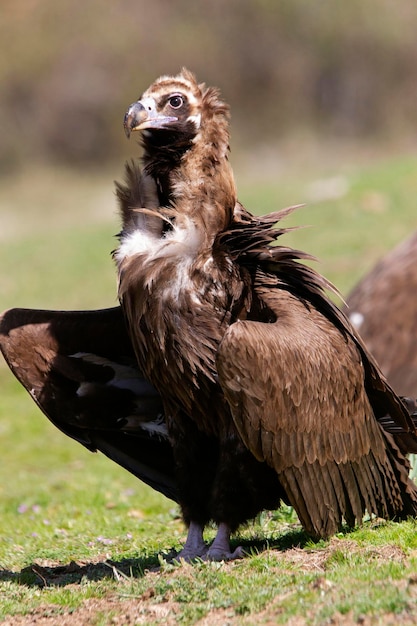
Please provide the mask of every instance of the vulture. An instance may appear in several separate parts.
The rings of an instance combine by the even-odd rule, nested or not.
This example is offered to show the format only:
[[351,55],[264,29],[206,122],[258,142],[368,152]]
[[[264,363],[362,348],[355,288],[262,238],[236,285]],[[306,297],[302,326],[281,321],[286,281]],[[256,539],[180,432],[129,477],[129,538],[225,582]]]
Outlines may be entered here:
[[[216,89],[199,85],[192,73],[184,69],[179,75],[159,77],[127,111],[124,122],[127,135],[134,131],[141,133],[143,148],[143,172],[129,164],[125,184],[118,187],[123,224],[114,256],[119,274],[119,296],[139,368],[161,396],[174,459],[179,501],[188,533],[180,558],[231,559],[241,555],[241,550],[230,551],[230,534],[261,509],[286,501],[294,507],[305,529],[315,537],[325,537],[335,532],[344,520],[351,525],[361,520],[365,512],[383,517],[401,517],[417,514],[417,490],[408,477],[409,464],[392,436],[380,424],[385,415],[415,438],[415,429],[406,407],[392,390],[350,323],[326,295],[327,281],[303,262],[309,255],[275,243],[286,230],[277,225],[292,209],[261,217],[253,216],[238,203],[232,168],[229,162],[229,110]],[[204,543],[204,527],[212,520],[219,528],[211,546]]]
[[[90,449],[99,450],[157,490],[179,503],[188,532],[186,542],[177,558],[223,560],[242,557],[242,548],[230,548],[230,535],[264,509],[276,509],[282,501],[293,505],[305,530],[314,537],[329,537],[343,524],[360,523],[365,513],[396,520],[417,514],[417,489],[408,476],[409,466],[405,453],[417,442],[413,402],[408,405],[396,395],[347,318],[325,293],[332,286],[305,262],[310,256],[279,243],[287,231],[280,223],[295,207],[260,217],[252,215],[238,201],[229,157],[229,109],[216,89],[197,83],[194,75],[184,68],[177,76],[159,77],[127,111],[124,121],[126,134],[140,132],[143,148],[142,163],[127,163],[125,181],[116,187],[123,224],[114,258],[117,266],[120,307],[99,311],[62,312],[10,309],[0,319],[0,346],[9,366],[55,426]],[[204,541],[204,528],[213,521],[218,529],[211,546]]]
[[376,265],[354,288],[347,298],[347,306],[345,310],[389,381],[398,394],[417,396],[417,232],[415,232],[382,258]]

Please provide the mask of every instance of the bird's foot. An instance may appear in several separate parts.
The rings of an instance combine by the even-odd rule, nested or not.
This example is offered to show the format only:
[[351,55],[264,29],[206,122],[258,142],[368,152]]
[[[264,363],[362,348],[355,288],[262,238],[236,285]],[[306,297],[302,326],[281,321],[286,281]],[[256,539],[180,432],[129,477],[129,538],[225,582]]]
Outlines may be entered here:
[[175,561],[184,561],[188,563],[193,561],[199,558],[205,560],[206,560],[206,556],[208,551],[208,546],[204,544],[204,546],[199,548],[185,547],[178,553],[176,555],[173,559]]
[[216,546],[215,548],[212,544],[208,549],[206,553],[202,558],[208,561],[226,561],[244,558],[245,557],[245,553],[242,547],[238,546],[232,553],[230,549],[224,549],[221,547]]
[[225,523],[220,523],[218,529],[215,539],[209,547],[204,541],[203,534],[203,526],[195,522],[191,522],[189,528],[187,538],[183,548],[180,552],[171,557],[170,561],[179,562],[183,561],[190,562],[199,558],[205,561],[228,561],[242,558],[246,555],[241,545],[232,551],[230,547],[230,537],[231,531],[229,526]]
[[204,541],[203,536],[203,526],[195,522],[191,522],[189,528],[187,538],[183,548],[172,560],[179,561],[183,560],[189,562],[197,558],[205,558],[208,550],[208,547]]
[[232,553],[230,546],[230,533],[231,535],[230,527],[225,523],[219,523],[218,531],[214,540],[203,558],[208,561],[225,561],[243,558],[245,556],[245,552],[241,546],[237,547]]

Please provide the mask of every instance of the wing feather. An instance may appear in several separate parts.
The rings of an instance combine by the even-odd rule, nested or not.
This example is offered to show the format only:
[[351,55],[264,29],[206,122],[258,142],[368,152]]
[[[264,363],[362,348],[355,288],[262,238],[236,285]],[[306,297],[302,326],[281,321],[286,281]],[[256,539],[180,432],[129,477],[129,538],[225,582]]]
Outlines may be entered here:
[[154,488],[174,500],[178,498],[172,450],[168,439],[160,397],[138,369],[130,340],[127,334],[121,309],[117,307],[98,311],[48,311],[24,309],[12,309],[0,315],[0,348],[11,370],[50,421],[63,432],[92,451],[98,450]]
[[393,460],[388,452],[395,443],[383,431],[374,414],[365,386],[365,373],[360,351],[348,334],[343,334],[327,318],[286,291],[277,290],[267,303],[275,313],[276,321],[269,323],[248,320],[238,321],[229,328],[220,346],[217,359],[219,380],[231,409],[234,421],[244,442],[258,460],[265,461],[276,470],[291,502],[307,530],[315,535],[324,536],[335,532],[344,518],[350,524],[361,520],[366,508],[370,514],[393,516],[413,501],[412,508],[416,506],[416,494],[411,487],[411,500],[405,505],[401,495],[410,488],[406,469]]
[[279,459],[277,472],[290,465],[302,465],[305,461],[323,464],[330,460],[340,463],[357,458],[368,452],[372,445],[383,451],[384,447],[364,387],[364,374],[359,355],[354,345],[316,311],[308,309],[289,293],[283,293],[293,317],[278,315],[275,323],[269,324],[253,321],[238,321],[229,328],[220,346],[217,362],[220,383],[230,404],[237,427],[253,453],[261,460],[271,456],[273,447]]

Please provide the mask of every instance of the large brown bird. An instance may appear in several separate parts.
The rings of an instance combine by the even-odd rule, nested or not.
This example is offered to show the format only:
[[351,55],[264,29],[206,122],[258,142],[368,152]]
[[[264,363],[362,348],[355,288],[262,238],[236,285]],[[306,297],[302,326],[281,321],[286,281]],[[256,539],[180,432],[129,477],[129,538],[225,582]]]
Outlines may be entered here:
[[[390,388],[343,315],[324,294],[325,280],[301,262],[309,255],[273,244],[286,230],[273,226],[291,210],[260,218],[251,216],[238,202],[228,159],[228,110],[216,91],[199,86],[192,75],[184,70],[179,76],[161,78],[126,113],[126,131],[142,130],[145,172],[132,164],[127,167],[127,183],[117,186],[124,223],[116,256],[120,274],[120,296],[129,324],[129,337],[120,308],[87,312],[57,312],[16,309],[5,312],[0,319],[0,346],[10,367],[51,421],[67,434],[93,450],[98,449],[156,489],[180,502],[189,531],[183,557],[231,558],[242,552],[229,550],[229,533],[264,508],[276,508],[282,499],[293,504],[305,528],[316,537],[332,534],[345,519],[350,524],[361,521],[365,510],[387,518],[417,514],[417,493],[407,476],[409,466],[393,440],[406,448],[407,440],[415,441],[414,428],[406,409]],[[218,536],[208,550],[203,540],[203,528],[210,519],[219,524]]]
[[[115,256],[119,271],[119,294],[139,366],[162,397],[175,462],[180,504],[189,532],[181,557],[233,558],[241,552],[230,553],[229,534],[266,504],[266,493],[273,504],[282,498],[292,503],[304,527],[315,536],[326,536],[336,531],[344,519],[350,524],[361,520],[365,511],[384,517],[401,517],[417,513],[417,491],[408,478],[408,464],[390,436],[384,433],[378,421],[386,412],[403,429],[413,431],[413,425],[403,404],[390,388],[345,317],[323,293],[327,281],[299,261],[308,255],[273,244],[284,231],[273,227],[288,211],[255,218],[239,205],[228,157],[228,109],[214,89],[198,85],[193,75],[184,69],[177,77],[161,77],[129,109],[125,118],[126,132],[142,131],[144,179],[130,166],[126,186],[118,187],[124,225]],[[202,533],[210,519],[218,524],[218,534],[207,550]],[[149,195],[147,206],[138,205],[137,199]]]
[[417,396],[417,231],[398,245],[381,259],[376,265],[358,284],[348,296],[346,311],[370,351],[376,359],[385,375],[398,394]]

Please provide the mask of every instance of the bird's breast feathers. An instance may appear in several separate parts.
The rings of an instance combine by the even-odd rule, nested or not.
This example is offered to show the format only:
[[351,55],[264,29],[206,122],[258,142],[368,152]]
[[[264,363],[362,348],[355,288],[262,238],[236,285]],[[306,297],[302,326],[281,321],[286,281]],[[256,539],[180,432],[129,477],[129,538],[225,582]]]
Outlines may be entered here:
[[185,259],[193,259],[198,255],[202,242],[202,238],[200,233],[192,219],[184,218],[181,224],[172,223],[172,228],[166,231],[162,237],[158,237],[154,233],[142,228],[135,229],[122,235],[121,243],[116,253],[116,259],[119,265],[128,258],[140,255],[142,262],[145,266],[147,262],[161,258],[176,258],[180,262]]
[[[218,269],[211,250],[204,247],[202,234],[192,219],[185,217],[178,223],[172,222],[172,228],[159,237],[143,228],[134,230],[122,235],[120,245],[115,254],[116,261],[122,274],[132,272],[133,280],[127,280],[128,284],[151,291],[154,297],[172,301],[180,301],[182,295],[187,295],[194,305],[201,305],[208,299],[222,300],[227,297],[224,281],[220,279]],[[229,263],[227,273],[231,272],[233,263]]]

